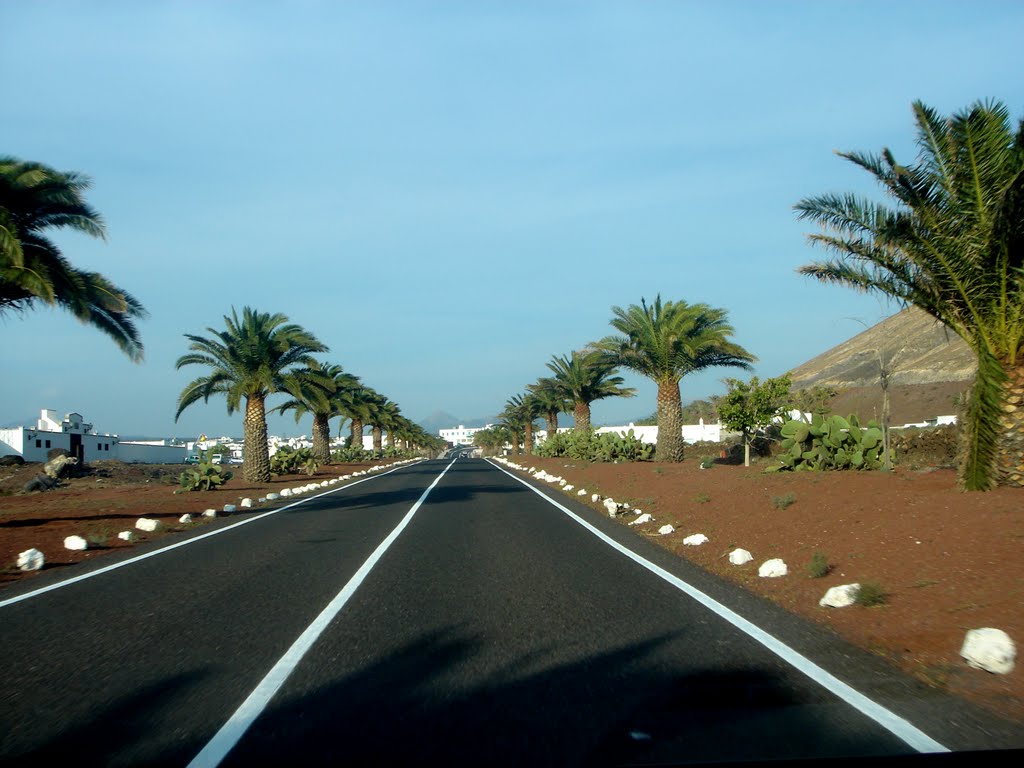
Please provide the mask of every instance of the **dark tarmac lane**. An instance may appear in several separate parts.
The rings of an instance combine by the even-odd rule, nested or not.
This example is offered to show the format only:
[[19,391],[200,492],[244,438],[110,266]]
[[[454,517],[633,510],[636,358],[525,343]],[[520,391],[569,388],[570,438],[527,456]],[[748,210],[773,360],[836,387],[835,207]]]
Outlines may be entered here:
[[[99,765],[404,764],[609,765],[914,755],[919,751],[1004,749],[1024,745],[1022,730],[918,683],[827,633],[670,555],[642,537],[565,496],[542,489],[558,506],[500,468],[478,458],[421,462],[312,498],[247,524],[17,602],[9,599],[100,566],[61,569],[0,593],[0,762]],[[811,678],[819,672],[853,687],[829,690]],[[755,628],[743,633],[727,615],[730,610]],[[681,589],[684,584],[708,597],[702,604]],[[934,756],[922,764],[949,765],[950,756]]]

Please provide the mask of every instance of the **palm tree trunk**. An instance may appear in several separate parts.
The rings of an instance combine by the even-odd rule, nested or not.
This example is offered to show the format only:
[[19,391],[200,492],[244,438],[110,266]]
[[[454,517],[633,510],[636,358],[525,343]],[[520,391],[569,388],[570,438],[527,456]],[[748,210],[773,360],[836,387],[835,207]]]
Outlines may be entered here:
[[524,451],[527,456],[532,455],[533,451],[533,424],[529,422],[524,425]]
[[591,413],[589,403],[581,401],[576,401],[574,409],[575,426],[574,431],[579,432],[589,432],[591,428]]
[[999,484],[1016,487],[1024,487],[1024,365],[1005,366],[1006,379],[1002,387],[1003,400],[996,463],[997,476]]
[[1005,479],[1009,485],[1013,475],[1010,457],[1013,431],[1012,423],[1017,411],[1004,411],[1005,406],[1018,408],[1021,404],[1012,401],[1015,381],[1020,382],[1019,373],[1010,376],[1012,369],[1006,368],[984,347],[974,349],[978,362],[975,380],[969,392],[961,434],[961,452],[958,463],[958,482],[965,491],[990,490]]
[[351,421],[351,425],[350,447],[356,448],[361,450],[363,445],[362,441],[363,423],[361,419],[354,416]]
[[666,381],[659,381],[657,395],[657,412],[658,434],[655,460],[667,462],[679,462],[683,460],[682,419],[682,407],[678,380],[673,379]]
[[376,452],[382,452],[382,428],[378,425],[373,425],[372,428],[373,450]]
[[550,439],[557,434],[558,426],[558,413],[554,411],[546,413],[546,419],[547,439]]
[[327,415],[315,414],[313,421],[313,430],[312,434],[313,440],[313,454],[322,465],[326,465],[330,463],[330,439],[329,420]]
[[387,434],[387,439],[386,437],[388,447],[394,448],[396,443],[395,435],[393,430],[389,430]]
[[243,457],[243,476],[247,481],[265,483],[271,480],[269,452],[267,440],[267,427],[265,415],[265,401],[264,396],[247,396],[243,426],[244,430]]

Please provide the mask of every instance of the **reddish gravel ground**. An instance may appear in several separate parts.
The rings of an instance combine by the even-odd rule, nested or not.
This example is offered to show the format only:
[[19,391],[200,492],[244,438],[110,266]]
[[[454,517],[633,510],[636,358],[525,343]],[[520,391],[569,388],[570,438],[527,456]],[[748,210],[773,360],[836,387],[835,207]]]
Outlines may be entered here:
[[[522,466],[542,468],[574,485],[573,498],[581,488],[594,493],[630,504],[654,515],[653,523],[633,527],[671,551],[744,586],[809,619],[830,627],[849,641],[884,656],[926,682],[970,698],[1024,724],[1024,683],[1020,665],[1009,675],[996,675],[968,668],[959,655],[966,630],[993,626],[1007,632],[1019,645],[1024,639],[1024,559],[1020,558],[1024,534],[1024,490],[1004,488],[987,493],[959,493],[953,469],[909,471],[764,474],[761,467],[717,465],[702,471],[694,458],[680,463],[595,464],[521,456],[511,459]],[[829,587],[854,582],[880,584],[887,602],[874,607],[820,608],[817,603]],[[758,565],[771,558],[782,558],[790,568],[787,578],[758,578]],[[814,552],[824,553],[833,570],[823,578],[810,578],[807,570]],[[751,551],[755,561],[744,566],[731,566],[726,555],[737,546]],[[699,532],[711,540],[701,547],[684,546],[681,539]],[[669,522],[678,531],[661,537],[656,530]],[[627,512],[619,518],[624,526],[635,516]]]

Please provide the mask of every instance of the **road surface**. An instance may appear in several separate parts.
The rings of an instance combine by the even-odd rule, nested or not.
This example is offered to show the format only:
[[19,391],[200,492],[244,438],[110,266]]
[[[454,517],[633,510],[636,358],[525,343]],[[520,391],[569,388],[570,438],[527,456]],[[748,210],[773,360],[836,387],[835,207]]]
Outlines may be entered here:
[[1022,746],[1020,731],[905,677],[817,628],[680,560],[589,508],[479,458],[419,462],[275,511],[217,520],[218,535],[192,534],[185,545],[166,550],[168,538],[101,563],[56,570],[0,592],[0,762],[72,761],[77,765],[410,764],[599,765],[731,761],[906,754]]

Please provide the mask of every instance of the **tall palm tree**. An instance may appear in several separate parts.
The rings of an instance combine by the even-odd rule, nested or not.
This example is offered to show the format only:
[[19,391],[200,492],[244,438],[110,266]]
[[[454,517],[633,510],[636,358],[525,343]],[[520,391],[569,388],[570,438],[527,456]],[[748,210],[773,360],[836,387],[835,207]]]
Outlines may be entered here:
[[590,404],[597,400],[615,396],[630,397],[635,396],[635,389],[623,386],[625,380],[614,374],[617,366],[603,353],[593,350],[574,351],[570,356],[555,356],[546,365],[554,374],[552,380],[564,397],[572,402],[575,421],[575,432],[589,432],[591,426],[590,419],[591,415]]
[[539,416],[538,402],[529,394],[523,395],[516,394],[508,400],[502,413],[503,422],[515,436],[513,443],[513,453],[518,455],[519,434],[522,434],[524,451],[528,456],[533,454],[533,432],[534,422]]
[[567,412],[573,407],[573,402],[565,397],[557,383],[552,378],[541,378],[536,383],[526,386],[537,404],[541,416],[545,419],[547,435],[549,439],[558,433],[558,413]]
[[91,184],[87,176],[73,172],[60,172],[39,163],[20,161],[11,157],[0,157],[0,315],[7,311],[25,311],[40,303],[66,309],[82,322],[107,334],[132,361],[141,361],[144,349],[134,320],[146,317],[146,311],[132,295],[116,286],[101,274],[75,269],[48,235],[51,229],[67,228],[101,239],[105,239],[105,227],[101,217],[85,200],[84,193]]
[[735,331],[726,321],[726,310],[712,308],[705,304],[690,305],[683,301],[662,303],[659,293],[651,306],[643,298],[640,305],[631,305],[626,309],[612,306],[613,318],[610,323],[621,335],[608,336],[593,346],[606,354],[611,362],[645,376],[657,384],[657,411],[658,433],[656,460],[677,462],[683,459],[682,407],[679,383],[683,376],[712,367],[725,366],[749,369],[755,358],[741,347],[727,340]]
[[384,395],[378,395],[371,412],[368,422],[372,426],[373,451],[380,453],[383,449],[383,432],[393,423],[399,412],[397,404],[392,401]]
[[315,361],[309,370],[296,372],[299,387],[297,395],[276,408],[280,413],[294,410],[296,423],[307,414],[312,414],[313,418],[312,434],[313,440],[312,452],[320,463],[325,465],[330,463],[330,419],[341,415],[339,406],[347,390],[358,385],[358,377],[344,371],[341,365],[333,364],[320,364]]
[[266,420],[266,399],[274,393],[286,392],[296,396],[301,387],[304,369],[310,368],[315,362],[312,353],[325,352],[328,348],[302,327],[289,323],[286,315],[263,313],[244,306],[241,319],[233,308],[230,317],[224,316],[226,330],[220,331],[208,327],[211,338],[186,333],[192,352],[182,356],[176,361],[176,369],[193,364],[210,366],[211,372],[194,380],[185,387],[179,396],[175,421],[188,406],[202,400],[207,403],[212,394],[226,395],[228,413],[233,414],[245,399],[243,465],[244,478],[252,482],[267,482],[271,479]]
[[831,194],[805,199],[795,206],[800,218],[818,223],[822,230],[809,239],[835,254],[833,259],[804,266],[798,271],[815,278],[889,296],[903,303],[918,306],[961,336],[977,356],[978,368],[965,413],[959,482],[966,490],[987,490],[998,484],[1024,486],[1024,318],[1024,120],[1012,125],[1007,109],[997,102],[979,102],[946,118],[918,101],[913,104],[919,154],[914,165],[900,165],[888,148],[879,156],[855,152],[839,154],[875,177],[895,205],[891,207],[851,194]]
[[374,389],[360,382],[359,384],[344,391],[339,398],[339,410],[342,415],[350,419],[350,437],[348,443],[349,447],[362,449],[363,445],[362,437],[364,428],[371,416],[376,405],[378,396]]

